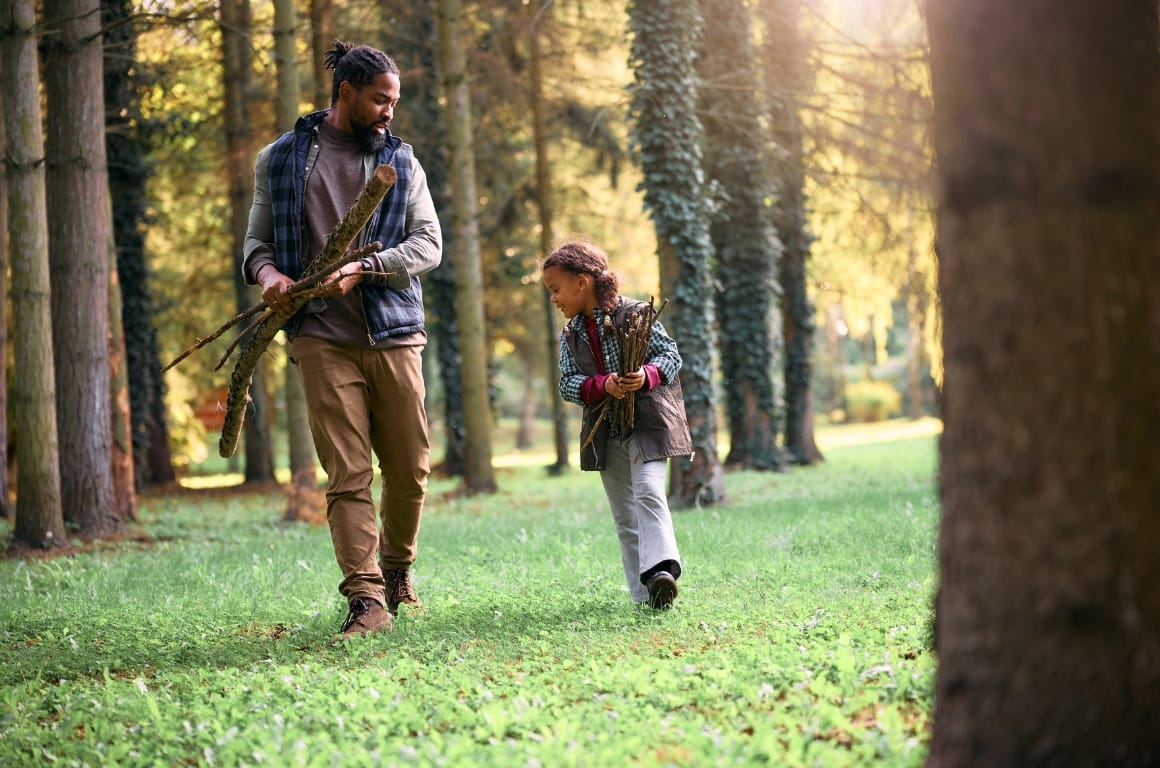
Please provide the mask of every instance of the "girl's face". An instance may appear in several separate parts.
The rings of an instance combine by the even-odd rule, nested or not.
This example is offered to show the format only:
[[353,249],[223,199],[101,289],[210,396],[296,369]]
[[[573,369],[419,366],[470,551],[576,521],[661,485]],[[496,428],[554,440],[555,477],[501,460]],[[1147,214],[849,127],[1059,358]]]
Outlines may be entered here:
[[566,318],[570,319],[581,313],[591,316],[596,305],[595,284],[592,276],[584,273],[574,274],[560,267],[551,266],[544,269],[543,276],[544,283],[549,291],[552,302],[559,308]]

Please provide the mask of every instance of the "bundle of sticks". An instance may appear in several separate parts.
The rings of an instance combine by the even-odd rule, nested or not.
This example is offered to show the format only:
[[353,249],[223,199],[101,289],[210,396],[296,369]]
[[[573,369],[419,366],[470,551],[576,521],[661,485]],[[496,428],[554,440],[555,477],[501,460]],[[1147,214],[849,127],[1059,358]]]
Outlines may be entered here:
[[250,320],[219,360],[214,370],[220,369],[239,348],[238,358],[230,378],[225,420],[219,442],[219,454],[227,459],[235,453],[244,421],[246,407],[251,401],[249,390],[255,368],[266,348],[286,322],[295,312],[313,298],[329,295],[333,287],[324,284],[327,278],[345,266],[381,249],[381,243],[374,242],[353,251],[349,249],[396,180],[395,170],[388,165],[379,165],[357,199],[329,235],[322,251],[290,290],[290,313],[285,314],[262,302],[240,313],[209,335],[188,348],[164,368],[163,372],[175,366],[195,351],[203,347],[243,321]]
[[[664,299],[659,308],[655,306],[655,297],[650,296],[649,304],[638,312],[632,312],[626,319],[624,327],[615,329],[621,349],[619,375],[639,371],[645,361],[654,324],[669,301]],[[615,434],[628,434],[632,430],[635,420],[635,391],[627,393],[623,399],[607,397],[596,406],[599,413],[587,438],[580,449],[584,450],[590,444],[603,420],[609,418]]]

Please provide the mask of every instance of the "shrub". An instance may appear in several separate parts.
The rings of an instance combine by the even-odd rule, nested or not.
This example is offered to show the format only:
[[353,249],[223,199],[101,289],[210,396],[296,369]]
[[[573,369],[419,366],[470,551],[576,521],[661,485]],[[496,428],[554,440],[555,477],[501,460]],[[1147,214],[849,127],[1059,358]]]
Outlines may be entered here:
[[888,381],[861,381],[848,384],[845,389],[847,405],[846,414],[848,422],[874,422],[901,415],[902,396],[894,384]]

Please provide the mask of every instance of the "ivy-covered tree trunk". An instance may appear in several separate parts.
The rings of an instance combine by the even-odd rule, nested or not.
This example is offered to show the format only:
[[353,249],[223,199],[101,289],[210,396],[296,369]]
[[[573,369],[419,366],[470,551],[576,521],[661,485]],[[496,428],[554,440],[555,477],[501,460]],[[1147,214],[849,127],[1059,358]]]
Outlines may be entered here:
[[102,4],[102,25],[105,30],[104,70],[106,143],[118,279],[121,287],[122,314],[130,402],[135,484],[138,488],[175,482],[176,476],[169,443],[164,381],[158,336],[154,320],[154,302],[144,232],[147,221],[146,183],[150,175],[143,123],[135,78],[137,29],[132,20],[132,6],[129,0],[105,0]]
[[[227,166],[230,219],[232,263],[231,275],[234,286],[237,311],[241,312],[260,301],[257,288],[245,284],[242,273],[243,247],[252,195],[253,161],[250,122],[247,106],[252,67],[251,16],[249,0],[222,0],[221,5],[221,24],[225,104],[224,113],[224,128],[227,141]],[[271,400],[269,396],[267,367],[262,359],[255,368],[250,388],[251,406],[245,422],[245,456],[244,479],[247,484],[271,483],[275,480],[271,428]]]
[[928,7],[938,169],[938,257],[944,345],[944,431],[940,444],[940,582],[937,605],[935,716],[928,766],[1111,767],[1160,766],[1160,448],[1160,21],[1156,1],[1110,4],[991,0],[941,0]]
[[18,546],[50,548],[66,545],[61,497],[52,330],[43,136],[33,0],[14,0],[0,11],[0,87],[7,141],[5,159],[8,182],[7,186],[14,366],[19,373],[11,387],[18,472],[13,543]]
[[671,500],[674,508],[710,504],[725,500],[723,469],[717,451],[713,380],[713,294],[711,284],[712,245],[709,233],[709,211],[702,167],[703,129],[696,110],[699,85],[694,62],[700,46],[702,21],[696,0],[634,0],[629,6],[632,39],[631,58],[636,78],[632,87],[631,136],[644,173],[645,203],[653,218],[662,266],[662,291],[672,304],[661,320],[678,343],[684,363],[680,376],[695,454],[692,461],[674,460],[671,464]]
[[[448,164],[446,123],[440,104],[441,97],[437,57],[437,32],[434,20],[434,0],[425,0],[400,7],[394,3],[384,3],[383,11],[399,21],[387,29],[388,52],[395,52],[402,75],[407,107],[395,115],[399,134],[411,143],[426,172],[430,191],[441,222],[445,255],[452,252],[455,246],[449,220]],[[450,476],[463,477],[466,431],[464,420],[458,325],[455,306],[455,267],[452,259],[445,257],[441,266],[424,276],[424,299],[442,395],[444,451],[439,470]]]
[[778,278],[781,288],[785,356],[784,367],[785,425],[783,443],[789,461],[796,464],[810,464],[823,459],[814,438],[811,387],[811,356],[816,325],[815,309],[808,295],[807,264],[811,239],[807,231],[804,193],[803,128],[799,112],[807,81],[804,44],[799,26],[802,0],[768,0],[761,5],[765,26],[766,89],[774,147],[777,188],[776,226],[783,248]]
[[111,222],[104,134],[103,61],[98,0],[46,0],[44,7],[45,31],[41,39],[44,55],[44,86],[47,109],[45,158],[47,206],[55,214],[48,218],[50,271],[63,518],[83,535],[104,535],[120,529],[125,523],[114,501],[111,451],[112,427],[109,346],[109,294]]
[[459,330],[464,421],[465,426],[464,489],[469,493],[491,493],[497,489],[491,451],[491,408],[489,400],[482,271],[479,239],[471,106],[463,28],[464,11],[460,0],[437,0],[440,71],[446,107],[449,154],[449,185],[451,192],[453,247],[451,255],[455,265],[456,315]]
[[757,77],[757,61],[749,12],[743,0],[700,0],[706,28],[698,64],[701,75],[700,112],[705,131],[705,165],[707,178],[715,200],[710,232],[717,259],[717,310],[720,327],[720,359],[731,443],[726,465],[755,469],[783,469],[785,462],[777,443],[779,421],[773,376],[781,340],[772,317],[779,293],[774,275],[781,257],[781,245],[774,230],[768,143],[763,125],[763,100]]

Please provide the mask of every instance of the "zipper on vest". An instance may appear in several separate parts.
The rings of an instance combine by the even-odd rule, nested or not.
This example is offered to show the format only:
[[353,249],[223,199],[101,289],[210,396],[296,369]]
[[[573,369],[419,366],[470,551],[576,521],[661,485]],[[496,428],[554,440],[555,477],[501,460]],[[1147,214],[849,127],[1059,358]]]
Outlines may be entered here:
[[369,323],[364,302],[365,298],[362,291],[361,286],[355,286],[354,290],[358,292],[358,304],[364,323],[364,329],[366,332],[368,341],[371,347],[376,346],[376,342],[371,333],[369,327]]

